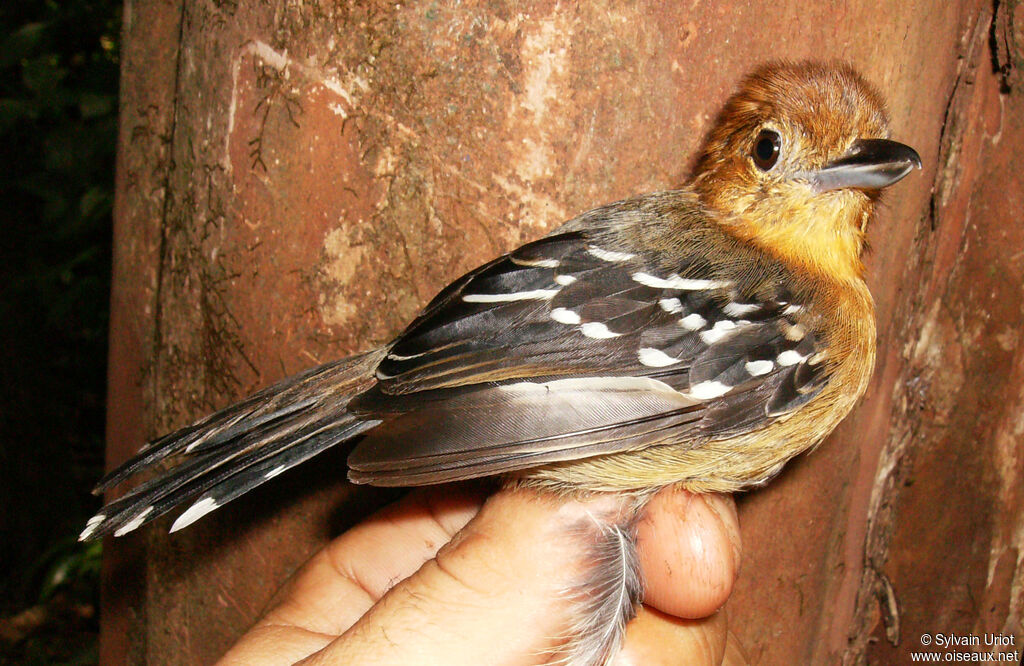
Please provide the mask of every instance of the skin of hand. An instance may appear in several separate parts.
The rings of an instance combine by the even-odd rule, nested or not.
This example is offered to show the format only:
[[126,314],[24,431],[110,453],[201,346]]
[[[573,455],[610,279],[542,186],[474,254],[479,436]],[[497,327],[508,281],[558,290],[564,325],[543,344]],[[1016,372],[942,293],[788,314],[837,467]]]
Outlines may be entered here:
[[[296,664],[547,664],[569,629],[566,593],[586,569],[586,542],[575,527],[620,500],[609,496],[583,501],[556,500],[525,488],[505,489],[489,497],[472,486],[417,491],[347,531],[314,556],[278,594],[273,608],[222,658],[221,665]],[[615,664],[745,664],[741,650],[728,633],[725,610],[719,610],[729,596],[740,562],[740,538],[735,506],[729,495],[698,495],[667,487],[651,499],[636,529],[646,592],[645,603],[629,626]]]

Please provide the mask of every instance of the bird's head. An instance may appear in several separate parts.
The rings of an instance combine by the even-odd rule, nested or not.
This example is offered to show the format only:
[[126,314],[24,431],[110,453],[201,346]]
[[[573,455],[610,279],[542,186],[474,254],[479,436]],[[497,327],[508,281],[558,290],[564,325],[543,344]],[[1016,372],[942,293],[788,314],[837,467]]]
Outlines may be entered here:
[[896,182],[922,163],[915,150],[889,139],[888,120],[880,94],[848,65],[813,63],[766,65],[748,77],[726,104],[706,141],[691,182],[703,203],[732,232],[810,270],[841,278],[860,278],[864,270],[861,261],[865,229],[881,189]]

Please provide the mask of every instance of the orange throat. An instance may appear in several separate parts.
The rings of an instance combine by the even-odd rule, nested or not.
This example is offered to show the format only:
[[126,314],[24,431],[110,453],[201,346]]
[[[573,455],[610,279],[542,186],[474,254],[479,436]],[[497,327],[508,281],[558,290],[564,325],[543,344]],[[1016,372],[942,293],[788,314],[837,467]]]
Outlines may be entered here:
[[871,213],[871,203],[860,193],[838,192],[833,196],[796,197],[782,196],[734,208],[743,211],[726,217],[722,222],[729,232],[757,246],[788,264],[827,278],[842,281],[863,279],[864,267],[861,258],[865,237],[864,231]]

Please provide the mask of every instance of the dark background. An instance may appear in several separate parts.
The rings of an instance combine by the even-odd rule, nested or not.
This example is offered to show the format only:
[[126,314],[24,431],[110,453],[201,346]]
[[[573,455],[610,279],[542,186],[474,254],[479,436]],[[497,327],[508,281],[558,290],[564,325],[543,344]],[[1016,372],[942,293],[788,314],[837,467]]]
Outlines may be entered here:
[[102,470],[110,274],[111,213],[113,193],[119,67],[118,60],[121,4],[115,0],[6,0],[0,7],[0,224],[0,532],[0,663],[92,663],[96,662],[97,590],[100,544],[77,544],[77,531],[100,503],[88,491]]

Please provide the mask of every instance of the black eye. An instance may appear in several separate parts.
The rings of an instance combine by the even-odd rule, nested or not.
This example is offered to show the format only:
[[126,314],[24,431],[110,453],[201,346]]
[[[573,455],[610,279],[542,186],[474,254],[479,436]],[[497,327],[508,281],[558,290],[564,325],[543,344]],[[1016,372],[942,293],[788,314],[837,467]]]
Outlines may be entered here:
[[778,133],[771,130],[762,130],[758,135],[753,147],[751,155],[757,167],[764,171],[770,170],[776,163],[780,153],[781,143],[781,139]]

